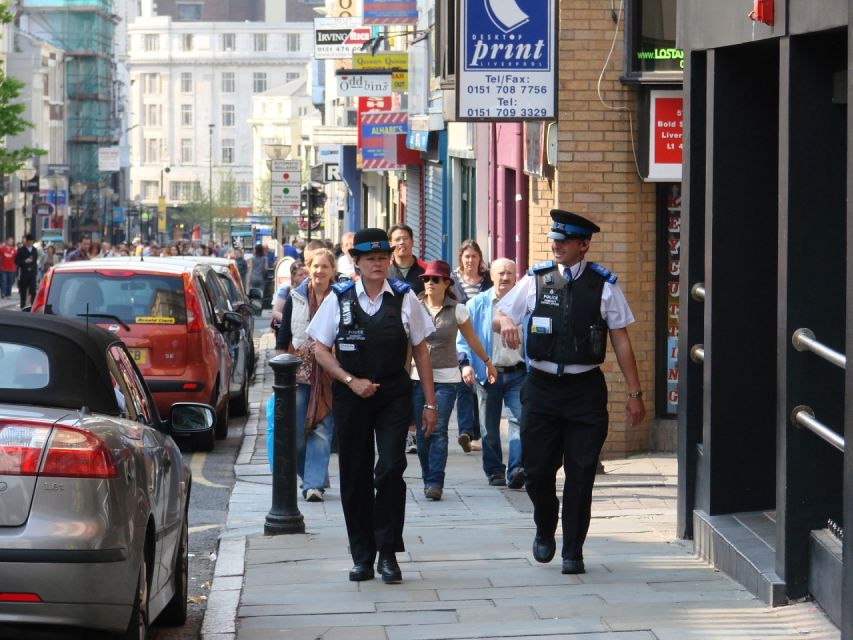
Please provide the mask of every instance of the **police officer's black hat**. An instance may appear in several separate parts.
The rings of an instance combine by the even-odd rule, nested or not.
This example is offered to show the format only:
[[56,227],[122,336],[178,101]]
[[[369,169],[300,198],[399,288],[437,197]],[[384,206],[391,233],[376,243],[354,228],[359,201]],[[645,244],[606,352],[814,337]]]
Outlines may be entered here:
[[354,257],[367,253],[382,252],[391,253],[392,249],[386,231],[380,228],[366,228],[356,232],[354,237],[353,244],[348,253]]
[[553,221],[552,226],[547,236],[550,239],[561,240],[565,240],[573,238],[590,238],[592,234],[600,231],[599,227],[585,218],[575,213],[563,210],[553,209],[550,214]]

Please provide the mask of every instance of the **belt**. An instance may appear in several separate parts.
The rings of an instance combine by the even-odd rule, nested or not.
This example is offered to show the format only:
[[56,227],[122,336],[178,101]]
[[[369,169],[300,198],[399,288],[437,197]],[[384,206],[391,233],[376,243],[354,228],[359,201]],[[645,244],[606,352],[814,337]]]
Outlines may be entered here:
[[495,366],[496,370],[500,373],[510,373],[518,371],[526,368],[526,364],[522,361],[517,364],[505,367]]

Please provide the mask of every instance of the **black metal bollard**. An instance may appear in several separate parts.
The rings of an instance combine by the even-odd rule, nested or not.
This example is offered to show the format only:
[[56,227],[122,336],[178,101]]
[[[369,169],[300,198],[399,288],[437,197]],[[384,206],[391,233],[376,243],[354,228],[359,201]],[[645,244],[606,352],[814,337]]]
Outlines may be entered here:
[[297,506],[297,495],[296,414],[295,410],[296,394],[296,372],[302,360],[290,354],[281,354],[270,359],[269,363],[274,373],[274,441],[272,487],[272,507],[265,520],[264,531],[266,535],[305,533],[304,519]]

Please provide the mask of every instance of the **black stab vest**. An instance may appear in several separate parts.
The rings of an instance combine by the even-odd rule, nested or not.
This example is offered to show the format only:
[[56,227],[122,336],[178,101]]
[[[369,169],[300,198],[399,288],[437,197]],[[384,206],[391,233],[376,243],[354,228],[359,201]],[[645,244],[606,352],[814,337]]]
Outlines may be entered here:
[[570,281],[564,277],[557,266],[534,271],[536,287],[536,304],[528,321],[527,354],[531,359],[548,361],[563,365],[597,365],[604,361],[606,351],[607,325],[601,314],[600,307],[605,278],[590,268],[585,268],[577,279]]
[[402,309],[403,295],[395,295],[389,292],[384,292],[382,304],[378,312],[372,316],[363,311],[358,302],[355,287],[351,286],[341,294],[333,288],[338,298],[340,313],[340,321],[335,342],[337,360],[346,371],[355,377],[368,379],[379,384],[381,395],[394,395],[412,390],[406,367],[409,340],[402,321]]

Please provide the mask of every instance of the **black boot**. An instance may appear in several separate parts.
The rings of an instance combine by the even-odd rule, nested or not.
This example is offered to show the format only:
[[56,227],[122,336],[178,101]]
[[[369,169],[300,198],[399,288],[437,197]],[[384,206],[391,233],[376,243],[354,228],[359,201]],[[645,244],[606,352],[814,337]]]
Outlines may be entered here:
[[384,583],[400,583],[402,580],[402,575],[394,553],[380,553],[377,565],[377,571],[380,575]]

